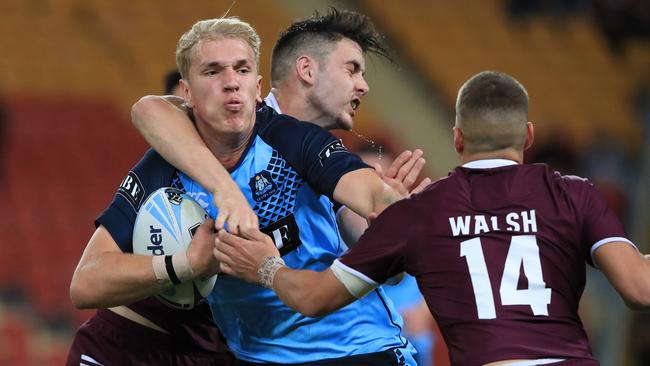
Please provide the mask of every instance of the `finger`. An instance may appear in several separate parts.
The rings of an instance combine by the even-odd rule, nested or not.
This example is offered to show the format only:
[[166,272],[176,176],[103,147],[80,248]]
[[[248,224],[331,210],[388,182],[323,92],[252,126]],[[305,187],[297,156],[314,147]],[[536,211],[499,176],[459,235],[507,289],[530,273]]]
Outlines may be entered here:
[[421,150],[417,149],[410,157],[399,169],[397,174],[395,178],[399,181],[403,181],[405,176],[410,172],[417,161],[417,160],[421,158],[423,154]]
[[411,150],[406,150],[400,154],[392,163],[389,168],[386,172],[385,175],[390,178],[395,178],[400,168],[408,161],[412,154]]
[[265,234],[257,229],[247,229],[247,230],[241,232],[241,237],[253,240],[264,241],[265,241],[270,238]]
[[384,174],[382,166],[377,162],[376,162],[372,164],[373,168],[378,175],[380,176],[378,177],[383,177]]
[[231,258],[237,257],[239,253],[237,249],[228,243],[217,239],[216,238],[214,247],[213,252],[219,261],[221,257],[216,255],[218,254],[222,256],[226,256],[231,264],[233,262],[229,259]]
[[231,266],[221,261],[219,265],[221,273],[222,273],[230,275],[234,275],[234,271]]
[[424,158],[421,157],[417,159],[417,160],[405,177],[403,181],[404,186],[408,189],[410,189],[416,181],[426,162]]
[[228,215],[227,210],[222,210],[220,209],[216,218],[214,224],[215,230],[219,231],[223,229],[224,229],[224,225],[228,217]]
[[411,191],[411,194],[418,193],[420,192],[430,184],[431,184],[432,180],[429,178],[427,177],[423,179],[418,186]]
[[221,230],[218,234],[218,239],[222,242],[228,245],[233,246],[238,246],[243,245],[246,241],[246,239],[228,232],[229,231],[223,230]]
[[259,228],[259,224],[257,216],[251,211],[242,221],[240,224],[239,228],[239,232],[241,233],[245,231],[252,230],[258,230]]

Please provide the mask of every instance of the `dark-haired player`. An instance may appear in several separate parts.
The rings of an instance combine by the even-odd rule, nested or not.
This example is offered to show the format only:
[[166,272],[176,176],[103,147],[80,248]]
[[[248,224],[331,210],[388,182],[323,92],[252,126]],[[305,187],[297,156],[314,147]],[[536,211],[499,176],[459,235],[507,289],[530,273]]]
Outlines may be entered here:
[[248,240],[220,232],[217,250],[225,272],[272,288],[287,305],[309,316],[320,316],[360,299],[389,278],[404,271],[416,277],[420,289],[445,338],[453,365],[597,365],[578,314],[578,305],[585,283],[585,263],[599,267],[630,307],[650,308],[650,263],[627,238],[620,222],[588,180],[573,176],[563,176],[543,164],[523,165],[523,151],[533,143],[533,126],[528,120],[528,97],[524,87],[510,76],[495,72],[482,72],[469,79],[459,91],[456,108],[455,147],[462,163],[445,178],[436,181],[419,194],[390,206],[376,220],[353,248],[323,272],[292,270],[277,261],[276,249],[258,232],[244,232]]

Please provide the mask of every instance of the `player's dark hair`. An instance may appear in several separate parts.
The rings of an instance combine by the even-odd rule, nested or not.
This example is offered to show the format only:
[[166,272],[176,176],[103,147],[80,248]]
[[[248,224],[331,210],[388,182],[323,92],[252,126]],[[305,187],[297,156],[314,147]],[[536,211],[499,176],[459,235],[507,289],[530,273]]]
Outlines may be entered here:
[[392,61],[390,54],[382,36],[377,32],[374,25],[368,16],[356,12],[340,10],[331,7],[325,16],[316,12],[310,17],[293,23],[284,31],[280,35],[272,51],[271,68],[271,79],[272,85],[284,78],[293,65],[298,53],[307,52],[316,57],[323,57],[332,50],[334,44],[342,39],[347,38],[357,43],[363,52],[375,54]]
[[175,69],[170,71],[165,75],[164,82],[164,95],[168,95],[172,94],[173,89],[178,85],[182,77],[181,76],[180,72]]

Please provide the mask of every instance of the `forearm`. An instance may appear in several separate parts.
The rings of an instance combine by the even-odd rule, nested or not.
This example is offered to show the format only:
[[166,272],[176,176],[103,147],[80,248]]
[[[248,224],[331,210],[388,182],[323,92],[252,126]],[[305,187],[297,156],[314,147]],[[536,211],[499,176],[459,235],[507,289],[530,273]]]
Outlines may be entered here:
[[127,254],[119,252],[105,252],[81,265],[76,269],[71,283],[70,292],[71,299],[77,308],[103,308],[132,303],[160,292],[162,288],[156,279],[152,264],[152,257],[139,255]]
[[323,316],[332,312],[354,301],[355,299],[336,278],[329,269],[323,272],[319,272],[308,270],[294,270],[284,267],[278,270],[273,280],[273,289],[281,300],[288,306],[306,316],[313,317]]
[[402,198],[391,187],[383,182],[372,169],[360,169],[345,174],[339,181],[334,191],[334,199],[349,208],[362,217],[367,218],[370,213],[380,214],[386,207]]
[[166,160],[171,164],[188,175],[204,187],[212,192],[222,190],[224,186],[228,187],[233,183],[227,171],[209,149],[199,135],[188,115],[186,110],[181,107],[182,99],[178,98],[171,98],[167,99],[157,96],[146,96],[139,100],[132,108],[132,122],[148,143]]

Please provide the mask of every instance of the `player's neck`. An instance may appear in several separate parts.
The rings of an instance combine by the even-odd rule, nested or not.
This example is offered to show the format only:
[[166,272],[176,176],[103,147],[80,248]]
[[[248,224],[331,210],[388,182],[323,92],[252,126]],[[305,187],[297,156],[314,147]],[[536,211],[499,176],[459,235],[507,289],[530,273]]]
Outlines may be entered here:
[[523,151],[516,151],[512,149],[504,149],[500,150],[487,152],[471,153],[463,152],[460,156],[461,165],[468,163],[472,161],[492,159],[500,159],[511,160],[523,165]]
[[236,165],[245,151],[253,133],[253,128],[244,132],[236,134],[232,134],[216,133],[204,124],[197,123],[197,129],[199,134],[206,144],[208,148],[219,161],[225,169],[229,169]]
[[311,122],[324,128],[328,128],[329,126],[328,121],[323,116],[316,112],[316,108],[315,110],[304,93],[305,92],[284,84],[281,87],[272,89],[272,91],[277,101],[282,113],[293,117],[299,120]]

